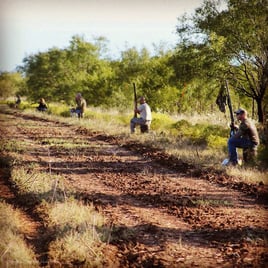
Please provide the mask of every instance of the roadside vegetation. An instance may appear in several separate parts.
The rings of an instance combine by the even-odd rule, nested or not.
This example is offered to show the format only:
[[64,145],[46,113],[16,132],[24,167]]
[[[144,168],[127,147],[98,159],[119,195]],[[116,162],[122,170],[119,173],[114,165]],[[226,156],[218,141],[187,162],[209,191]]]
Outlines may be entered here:
[[[22,109],[24,113],[56,120],[81,126],[93,131],[97,131],[111,135],[115,135],[125,139],[137,141],[147,146],[160,149],[168,154],[173,155],[187,163],[192,164],[201,168],[207,167],[226,170],[226,173],[235,174],[242,178],[247,178],[247,181],[260,181],[267,180],[266,176],[268,161],[268,151],[266,146],[262,143],[259,147],[257,157],[254,162],[248,164],[244,163],[242,167],[222,167],[221,163],[228,156],[227,147],[227,142],[229,135],[229,117],[219,112],[213,114],[201,115],[196,113],[173,116],[166,113],[154,112],[150,134],[140,135],[140,131],[138,128],[135,135],[130,135],[129,122],[133,115],[130,111],[120,112],[114,109],[105,109],[92,107],[88,107],[84,115],[84,119],[80,120],[76,117],[71,117],[70,112],[70,107],[64,104],[51,104],[47,113],[41,113],[37,111],[25,101]],[[76,150],[82,149],[85,145],[78,143],[70,143],[63,141],[50,139],[42,142],[52,145],[68,147],[74,154]],[[242,149],[238,149],[239,156],[242,160]],[[262,141],[266,141],[261,135]]]

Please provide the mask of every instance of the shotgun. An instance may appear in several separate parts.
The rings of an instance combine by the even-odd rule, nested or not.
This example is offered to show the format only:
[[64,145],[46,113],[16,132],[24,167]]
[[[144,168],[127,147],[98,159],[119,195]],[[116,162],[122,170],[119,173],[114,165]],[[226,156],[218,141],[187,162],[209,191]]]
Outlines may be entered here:
[[227,96],[227,104],[229,109],[231,121],[230,128],[231,128],[230,133],[230,137],[234,135],[236,131],[235,125],[234,124],[234,120],[235,122],[232,106],[231,99],[228,85],[228,81],[226,79],[225,81]]
[[134,95],[134,117],[137,117],[137,111],[136,113],[137,105],[137,100],[136,87],[135,83],[133,83]]

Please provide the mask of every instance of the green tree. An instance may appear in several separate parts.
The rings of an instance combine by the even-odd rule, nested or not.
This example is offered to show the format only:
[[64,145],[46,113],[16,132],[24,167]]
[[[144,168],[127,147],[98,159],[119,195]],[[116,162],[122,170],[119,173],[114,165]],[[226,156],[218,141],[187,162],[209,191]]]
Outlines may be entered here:
[[93,105],[98,105],[106,100],[109,96],[109,81],[112,76],[113,72],[108,61],[101,58],[100,52],[103,48],[101,45],[102,40],[98,39],[97,41],[97,45],[86,41],[82,38],[75,35],[70,42],[70,46],[64,49],[53,48],[48,50],[48,51],[29,56],[24,59],[24,65],[20,68],[25,73],[28,89],[27,94],[30,99],[35,100],[42,97],[49,101],[59,101],[63,100],[70,104],[72,103],[77,92],[82,93],[85,98]]
[[25,86],[24,80],[20,73],[15,73],[3,72],[1,73],[0,74],[0,97],[3,98],[7,98],[13,96],[17,95],[15,94],[20,94],[20,90],[21,92]]
[[144,72],[140,76],[140,83],[145,95],[149,100],[153,110],[165,112],[173,112],[177,111],[177,107],[178,93],[177,83],[173,81],[174,75],[174,69],[169,64],[169,60],[171,53],[168,51],[158,56],[153,57],[146,63]]
[[[205,0],[202,6],[196,10],[194,16],[190,18],[189,24],[184,16],[181,20],[182,24],[178,25],[177,29],[181,42],[179,48],[183,48],[178,52],[184,51],[188,48],[195,52],[196,58],[190,57],[191,61],[186,66],[190,72],[188,72],[188,79],[191,79],[191,75],[202,75],[210,79],[214,79],[221,83],[224,79],[228,79],[233,88],[240,93],[256,102],[259,122],[264,122],[265,118],[265,105],[264,101],[267,95],[268,79],[268,7],[267,0],[229,0],[221,1]],[[180,56],[185,54],[178,53]]]
[[[147,64],[150,60],[150,55],[147,49],[144,48],[139,51],[137,48],[133,47],[121,52],[121,56],[119,60],[115,60],[110,63],[114,71],[114,78],[112,79],[111,86],[112,90],[111,103],[112,105],[116,104],[116,107],[127,108],[134,106],[133,87],[133,83],[136,82],[137,92],[138,96],[144,95],[144,89],[141,83],[141,76],[145,73]],[[119,103],[121,99],[121,105]]]
[[122,98],[128,103],[128,107],[133,104],[133,90],[132,83],[136,82],[137,92],[137,96],[145,96],[150,104],[153,111],[173,112],[177,110],[177,106],[178,90],[175,83],[171,83],[174,76],[174,72],[173,67],[169,65],[169,58],[172,52],[166,51],[160,48],[157,55],[151,57],[149,52],[145,47],[139,51],[134,47],[122,52],[120,61],[114,62],[113,65],[116,70],[115,88],[114,92],[123,94]]

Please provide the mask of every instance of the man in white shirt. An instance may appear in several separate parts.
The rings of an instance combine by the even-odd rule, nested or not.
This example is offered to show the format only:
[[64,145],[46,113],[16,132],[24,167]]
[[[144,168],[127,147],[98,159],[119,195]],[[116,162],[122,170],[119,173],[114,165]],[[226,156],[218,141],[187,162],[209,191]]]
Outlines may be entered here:
[[139,101],[140,102],[140,106],[136,108],[135,108],[134,112],[140,114],[140,117],[133,117],[130,122],[130,127],[131,133],[135,133],[135,129],[136,125],[140,125],[141,127],[146,126],[147,126],[147,130],[149,128],[152,119],[151,110],[150,106],[146,103],[146,101],[145,97],[141,97]]

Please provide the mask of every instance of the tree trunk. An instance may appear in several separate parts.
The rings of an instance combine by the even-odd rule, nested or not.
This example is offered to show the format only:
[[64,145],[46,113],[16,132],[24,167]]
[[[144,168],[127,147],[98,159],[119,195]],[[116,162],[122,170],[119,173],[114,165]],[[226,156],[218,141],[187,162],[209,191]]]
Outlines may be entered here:
[[264,122],[264,113],[262,107],[262,100],[261,98],[257,98],[256,100],[257,104],[258,120],[258,122],[263,124]]

